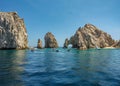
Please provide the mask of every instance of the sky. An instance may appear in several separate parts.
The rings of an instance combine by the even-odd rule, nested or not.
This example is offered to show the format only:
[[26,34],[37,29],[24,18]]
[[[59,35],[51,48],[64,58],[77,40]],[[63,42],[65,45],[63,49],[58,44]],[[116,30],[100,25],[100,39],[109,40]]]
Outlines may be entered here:
[[44,44],[44,37],[47,32],[52,32],[54,35],[59,45],[59,46],[63,46],[64,41],[66,38],[70,38],[71,36],[75,34],[76,30],[80,27],[82,27],[86,24],[89,23],[94,25],[100,29],[110,34],[114,39],[119,40],[120,38],[120,0],[1,0],[0,5],[0,11],[5,12],[17,12],[20,17],[23,18],[24,18],[25,25],[28,33],[28,36],[29,46],[36,46],[37,44],[37,43],[39,37],[43,42],[43,46]]

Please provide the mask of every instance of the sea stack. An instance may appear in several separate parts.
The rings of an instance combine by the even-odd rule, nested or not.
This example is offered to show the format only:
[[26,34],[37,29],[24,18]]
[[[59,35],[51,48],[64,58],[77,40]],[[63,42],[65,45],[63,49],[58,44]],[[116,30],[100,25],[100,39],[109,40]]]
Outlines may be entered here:
[[77,48],[81,50],[85,50],[86,49],[99,47],[100,48],[111,47],[115,42],[110,35],[105,32],[103,32],[103,31],[98,29],[98,28],[91,24],[86,24],[85,26],[81,28],[81,27],[76,31],[75,35],[71,37],[69,42],[70,42],[71,45],[72,43],[73,48]]
[[69,42],[68,38],[66,38],[65,41],[63,48],[68,48]]
[[42,46],[42,42],[39,38],[38,41],[37,48],[42,49],[43,47]]
[[23,49],[28,48],[28,41],[27,37],[28,37],[24,22],[24,20],[20,18],[16,12],[0,12],[0,49]]
[[45,48],[57,48],[58,46],[57,40],[55,39],[54,35],[50,32],[46,33],[46,34],[44,38],[45,42]]

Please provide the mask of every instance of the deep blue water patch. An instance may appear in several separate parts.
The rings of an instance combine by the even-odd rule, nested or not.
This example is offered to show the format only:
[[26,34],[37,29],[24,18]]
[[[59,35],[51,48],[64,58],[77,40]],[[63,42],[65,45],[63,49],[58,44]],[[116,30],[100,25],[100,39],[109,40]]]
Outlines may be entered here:
[[38,49],[33,52],[29,50],[0,50],[0,86],[120,86],[120,49],[103,49],[99,50],[93,49],[81,51],[82,50],[72,49],[68,52],[67,49],[58,48],[59,52],[56,52],[52,49]]

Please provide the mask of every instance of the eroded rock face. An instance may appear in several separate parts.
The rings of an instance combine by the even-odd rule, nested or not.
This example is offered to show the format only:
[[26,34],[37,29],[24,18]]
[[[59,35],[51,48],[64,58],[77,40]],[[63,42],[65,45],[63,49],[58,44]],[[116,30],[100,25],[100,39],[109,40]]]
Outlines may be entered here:
[[107,47],[111,47],[115,42],[111,37],[110,35],[98,29],[98,28],[91,24],[86,24],[84,27],[80,28],[76,31],[75,35],[70,38],[70,44],[74,45],[73,46],[73,48],[77,48],[83,50],[91,48],[95,48],[98,47],[102,48]]
[[50,32],[46,33],[46,34],[44,38],[45,42],[45,48],[57,48],[58,46],[58,44],[54,36],[51,32]]
[[18,16],[16,12],[0,12],[0,49],[23,49],[28,48],[27,32],[25,27],[23,19],[22,19]]
[[65,41],[63,48],[68,48],[69,42],[68,38],[66,38]]
[[114,45],[113,43],[113,47],[118,48],[120,48],[120,40],[118,41],[116,41]]
[[42,42],[39,38],[38,41],[37,48],[42,49],[43,47],[42,46]]

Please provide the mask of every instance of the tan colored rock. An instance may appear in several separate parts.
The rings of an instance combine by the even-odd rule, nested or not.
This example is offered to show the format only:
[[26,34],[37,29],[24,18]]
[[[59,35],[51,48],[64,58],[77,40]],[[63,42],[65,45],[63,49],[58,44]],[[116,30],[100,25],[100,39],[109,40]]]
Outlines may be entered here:
[[16,12],[0,12],[0,49],[23,49],[28,48],[28,42],[27,37],[28,37],[24,22],[24,20],[20,18]]
[[44,38],[45,42],[45,48],[57,48],[58,46],[57,40],[55,39],[54,35],[50,32],[46,33],[46,34]]
[[120,39],[118,42],[117,40],[115,44],[113,44],[113,47],[118,48],[120,48]]
[[102,48],[107,47],[111,47],[115,42],[110,35],[98,29],[98,28],[91,24],[86,24],[84,27],[80,28],[76,31],[75,35],[71,37],[70,42],[71,45],[72,43],[73,47],[73,48],[77,48],[83,50],[91,48],[96,48],[97,47]]
[[66,38],[65,41],[63,48],[68,48],[69,42],[68,38]]
[[42,49],[43,47],[42,46],[42,42],[39,38],[38,41],[37,48]]

